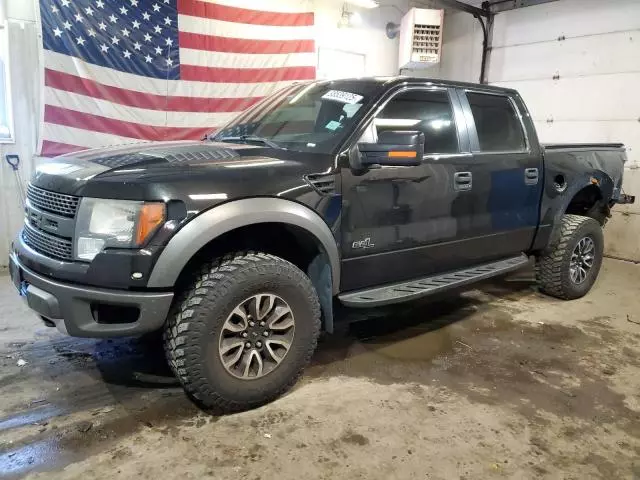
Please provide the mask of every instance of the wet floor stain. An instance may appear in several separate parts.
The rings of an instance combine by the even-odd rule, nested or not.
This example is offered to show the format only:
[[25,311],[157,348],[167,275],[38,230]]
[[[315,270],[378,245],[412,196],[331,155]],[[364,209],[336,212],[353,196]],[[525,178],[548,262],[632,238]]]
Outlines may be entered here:
[[22,427],[29,425],[46,425],[48,420],[66,413],[64,410],[54,405],[48,404],[33,409],[20,412],[10,415],[8,415],[0,419],[0,432],[10,429]]
[[361,434],[350,430],[341,435],[341,440],[348,444],[363,446],[368,445],[370,442],[368,438]]
[[[517,321],[514,317],[524,311],[519,299],[532,295],[531,284],[527,279],[488,285],[481,294],[471,293],[374,311],[339,311],[341,325],[337,334],[323,338],[302,383],[338,376],[361,377],[382,384],[403,383],[418,401],[435,403],[429,410],[437,415],[446,408],[424,388],[428,386],[458,393],[481,405],[508,405],[529,420],[532,431],[548,427],[550,413],[580,422],[589,422],[619,428],[632,438],[640,438],[640,416],[624,404],[623,396],[611,390],[608,378],[616,373],[615,366],[619,361],[640,367],[634,338],[626,339],[609,327],[607,317],[593,317],[576,326]],[[48,390],[44,401],[31,405],[26,393],[21,403],[7,405],[0,420],[0,472],[9,478],[18,478],[31,471],[54,471],[100,450],[137,431],[149,429],[183,442],[181,426],[203,427],[217,420],[201,412],[186,398],[168,369],[160,346],[149,339],[83,340],[66,338],[11,346],[10,354],[27,358],[29,369],[0,375],[0,395],[40,377],[62,388]],[[265,432],[292,422],[291,415],[279,411],[251,421],[248,427]],[[335,439],[351,449],[370,445],[370,437],[354,429],[347,429]],[[552,445],[542,435],[532,438],[531,451],[544,453],[561,468],[563,456],[554,457]],[[2,435],[48,422],[45,432],[34,431],[12,444],[2,441]],[[610,462],[596,457],[586,458],[603,474],[613,472]],[[265,453],[259,445],[246,454],[247,461],[259,461]],[[566,436],[579,437],[590,431],[566,424]],[[605,345],[622,345],[605,360],[598,355]],[[117,448],[112,455],[124,458],[131,453]],[[630,454],[640,455],[634,444],[628,444]],[[491,302],[496,296],[505,300],[498,307]],[[5,355],[6,365],[14,365],[16,360]],[[224,466],[225,458],[220,457],[216,466]],[[76,419],[73,415],[91,413]]]
[[54,469],[59,465],[63,465],[81,457],[62,450],[57,443],[55,438],[36,441],[16,448],[6,450],[0,454],[0,473],[3,478],[17,478],[31,471],[37,470],[45,466],[49,469]]
[[47,434],[30,436],[7,446],[0,447],[0,478],[18,478],[28,472],[41,470],[45,466],[48,471],[54,471],[98,451],[102,450],[103,446],[142,429],[154,430],[179,439],[179,426],[190,426],[199,421],[210,423],[216,419],[207,417],[181,394],[167,396],[161,400],[134,409],[118,407],[109,409],[106,414],[88,417],[91,419],[67,423],[60,428],[49,429]]

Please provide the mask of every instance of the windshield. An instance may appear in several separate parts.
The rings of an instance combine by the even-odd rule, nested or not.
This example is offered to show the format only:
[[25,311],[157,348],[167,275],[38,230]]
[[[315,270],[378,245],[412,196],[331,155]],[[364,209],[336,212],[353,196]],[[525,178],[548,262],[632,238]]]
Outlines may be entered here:
[[379,82],[372,80],[342,80],[338,81],[292,85],[270,96],[241,114],[215,134],[212,139],[216,141],[228,141],[272,145],[293,150],[308,151],[320,153],[332,153],[339,145],[355,123],[364,115],[366,105],[370,102],[381,87]]

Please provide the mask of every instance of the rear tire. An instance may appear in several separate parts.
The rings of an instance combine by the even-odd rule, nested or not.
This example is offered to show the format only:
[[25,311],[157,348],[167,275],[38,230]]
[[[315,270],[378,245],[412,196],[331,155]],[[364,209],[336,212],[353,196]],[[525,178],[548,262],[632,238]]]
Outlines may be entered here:
[[541,291],[551,296],[566,300],[576,299],[584,296],[591,289],[597,278],[602,262],[604,245],[603,232],[600,224],[595,220],[589,217],[574,215],[564,215],[561,222],[559,238],[550,247],[537,258],[536,265],[536,278]]
[[[298,379],[309,362],[316,347],[320,328],[320,305],[313,285],[304,273],[286,260],[265,253],[236,253],[202,266],[201,270],[171,312],[164,334],[165,349],[170,366],[188,394],[202,407],[217,413],[229,413],[253,408],[269,402],[286,392]],[[279,343],[286,344],[287,348],[281,347]],[[229,366],[237,356],[237,362]]]

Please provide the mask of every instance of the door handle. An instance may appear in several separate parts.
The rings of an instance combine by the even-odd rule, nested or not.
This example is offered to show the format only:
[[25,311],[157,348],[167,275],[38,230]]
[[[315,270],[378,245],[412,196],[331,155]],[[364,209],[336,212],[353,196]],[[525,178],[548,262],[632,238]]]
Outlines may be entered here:
[[526,168],[524,172],[525,182],[525,184],[530,185],[536,185],[538,182],[539,177],[539,173],[538,168]]
[[472,172],[456,172],[454,175],[454,189],[458,191],[464,191],[472,189]]

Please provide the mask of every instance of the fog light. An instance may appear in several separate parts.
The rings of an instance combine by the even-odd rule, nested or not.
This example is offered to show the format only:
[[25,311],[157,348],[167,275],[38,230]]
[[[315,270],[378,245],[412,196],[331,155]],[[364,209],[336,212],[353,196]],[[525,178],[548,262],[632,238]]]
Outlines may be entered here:
[[101,251],[105,244],[104,240],[99,238],[85,237],[79,237],[77,243],[77,258],[85,260],[92,260]]

